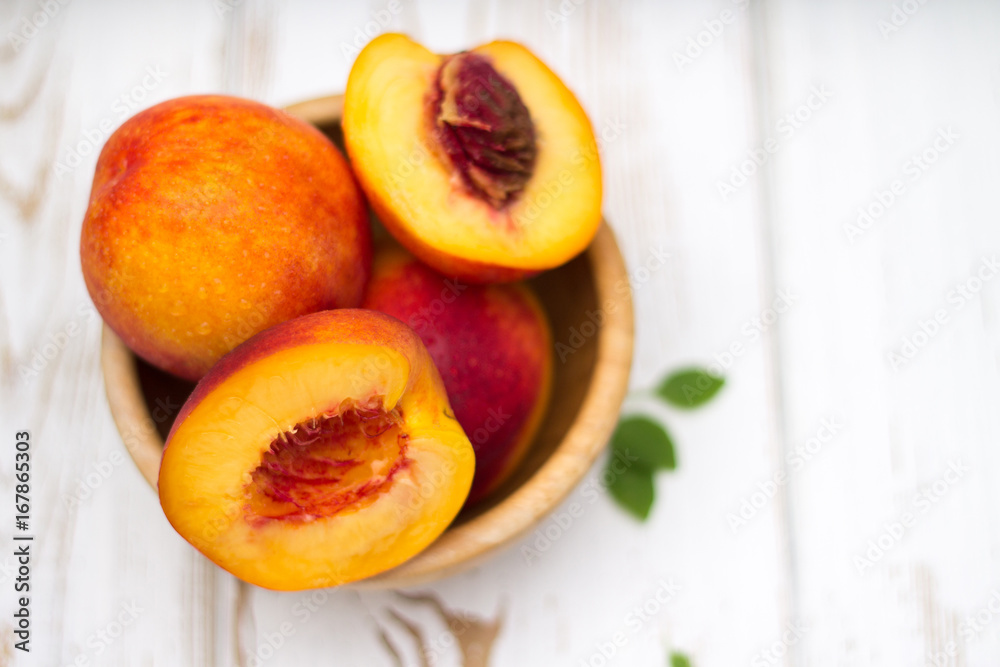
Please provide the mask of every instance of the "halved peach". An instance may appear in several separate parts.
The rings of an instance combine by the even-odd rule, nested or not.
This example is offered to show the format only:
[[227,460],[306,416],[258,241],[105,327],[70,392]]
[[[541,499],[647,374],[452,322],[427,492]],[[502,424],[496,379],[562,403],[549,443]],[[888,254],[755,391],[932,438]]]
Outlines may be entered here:
[[371,41],[358,56],[347,82],[343,123],[346,144],[355,172],[376,213],[392,234],[422,260],[444,274],[472,282],[512,281],[562,264],[582,251],[592,239],[601,221],[602,186],[600,160],[592,127],[580,104],[559,78],[523,45],[500,40],[451,56],[436,55],[401,34],[385,34]]
[[417,334],[396,319],[370,311],[346,309],[303,316],[268,329],[242,344],[210,370],[184,405],[167,440],[158,477],[159,496],[165,514],[178,533],[218,565],[249,583],[273,589],[292,590],[338,585],[371,576],[404,562],[434,541],[458,513],[468,493],[474,471],[474,449],[453,416],[440,376]]

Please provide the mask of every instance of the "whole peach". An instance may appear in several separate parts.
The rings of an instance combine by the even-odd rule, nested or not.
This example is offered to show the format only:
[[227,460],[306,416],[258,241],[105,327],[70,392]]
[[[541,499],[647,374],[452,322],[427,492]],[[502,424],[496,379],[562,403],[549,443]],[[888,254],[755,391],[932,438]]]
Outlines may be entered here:
[[90,295],[106,322],[137,354],[164,370],[194,381],[203,376],[215,361],[256,332],[308,312],[359,305],[370,270],[370,236],[364,199],[343,156],[318,129],[285,113],[253,101],[224,96],[190,96],[163,102],[132,117],[111,135],[99,157],[81,239],[81,264]]
[[396,317],[413,328],[424,342],[441,375],[455,416],[475,448],[475,474],[467,503],[472,504],[487,497],[511,475],[526,454],[539,427],[549,400],[553,367],[551,331],[542,307],[527,285],[520,283],[492,285],[471,285],[440,275],[396,245],[377,250],[372,277],[363,305]]

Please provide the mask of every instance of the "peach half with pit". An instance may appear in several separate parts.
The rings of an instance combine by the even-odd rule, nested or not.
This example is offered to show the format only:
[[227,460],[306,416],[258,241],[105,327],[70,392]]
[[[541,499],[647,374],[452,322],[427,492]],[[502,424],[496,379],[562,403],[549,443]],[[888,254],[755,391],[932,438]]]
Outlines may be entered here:
[[550,398],[553,369],[552,335],[545,311],[527,284],[469,285],[437,273],[394,244],[376,249],[372,276],[363,305],[395,317],[411,326],[422,338],[441,375],[456,417],[475,447],[476,471],[467,503],[471,505],[487,497],[510,477],[527,453],[543,419]]
[[480,283],[512,281],[561,265],[585,249],[600,226],[602,195],[601,165],[592,126],[577,99],[558,77],[523,45],[507,41],[495,41],[455,55],[439,56],[401,34],[386,34],[373,39],[359,55],[350,72],[345,95],[343,123],[345,143],[358,179],[377,215],[391,233],[416,256],[445,275]]
[[105,321],[133,351],[157,367],[196,382],[224,354],[254,334],[280,322],[315,311],[359,305],[371,266],[370,230],[365,202],[345,158],[328,138],[311,125],[284,112],[250,100],[215,94],[176,98],[154,106],[129,119],[110,136],[99,157],[81,235],[80,256],[87,289]]
[[416,332],[394,318],[370,310],[344,309],[311,314],[279,324],[251,338],[219,361],[200,382],[179,413],[163,452],[158,482],[160,501],[167,518],[179,534],[215,563],[245,581],[270,589],[293,590],[339,585],[375,575],[408,560],[436,539],[457,515],[468,494],[474,470],[474,453],[470,442],[455,419],[436,367]]

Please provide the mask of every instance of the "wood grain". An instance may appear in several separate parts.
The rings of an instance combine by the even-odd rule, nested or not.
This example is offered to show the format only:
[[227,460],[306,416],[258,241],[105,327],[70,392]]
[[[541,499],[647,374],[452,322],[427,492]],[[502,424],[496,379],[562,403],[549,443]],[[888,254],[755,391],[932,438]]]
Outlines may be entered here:
[[[802,667],[900,665],[994,666],[1000,662],[1000,620],[989,606],[1000,584],[999,449],[1000,281],[985,281],[960,309],[948,296],[999,249],[1000,19],[996,2],[633,1],[418,1],[347,3],[188,0],[172,3],[64,3],[57,17],[16,52],[5,36],[39,7],[24,0],[0,7],[0,272],[0,392],[5,433],[28,426],[36,443],[36,650],[29,660],[14,654],[10,664],[70,664],[81,655],[100,665],[350,665],[394,664],[381,633],[397,648],[402,665],[420,664],[421,648],[389,612],[408,618],[432,646],[436,665],[461,665],[461,649],[431,606],[379,591],[329,591],[315,599],[243,587],[200,557],[159,517],[155,497],[134,466],[111,463],[126,454],[105,400],[99,362],[101,330],[80,279],[77,244],[96,152],[63,177],[43,175],[51,159],[61,160],[106,118],[122,122],[112,105],[141,82],[145,66],[161,65],[169,74],[134,110],[175,95],[222,90],[282,106],[344,89],[353,40],[399,29],[445,53],[501,36],[525,41],[576,90],[602,140],[606,212],[629,270],[636,312],[633,389],[651,388],[666,369],[694,362],[724,365],[728,384],[703,413],[671,413],[634,396],[625,409],[663,414],[677,445],[680,469],[657,479],[658,501],[647,524],[635,524],[590,485],[573,492],[555,513],[582,508],[563,529],[554,519],[478,567],[419,589],[440,599],[446,609],[502,621],[492,649],[492,666],[598,664],[601,648],[622,633],[610,664],[659,667],[676,648],[701,667],[760,664]],[[863,574],[853,562],[892,522],[911,509],[920,519]],[[843,230],[897,178],[906,191],[852,244]],[[906,364],[894,370],[887,358],[942,308],[949,320]],[[950,125],[960,138],[913,182],[903,169]],[[98,657],[89,641],[132,601],[144,610]],[[778,148],[725,200],[717,189],[770,137]],[[957,458],[971,469],[923,513],[914,495],[932,489]],[[825,85],[832,95],[790,134],[777,124],[808,101],[811,87]],[[797,462],[827,418],[844,425],[801,467]],[[654,599],[661,579],[680,589],[635,627],[634,610]],[[772,320],[767,311],[781,289],[795,296],[792,307]],[[0,495],[10,497],[11,461],[0,456]],[[547,530],[553,537],[537,559],[527,563],[520,547],[541,545]],[[729,527],[744,502],[758,504],[744,526]],[[91,489],[85,479],[107,461],[114,471]],[[666,265],[643,273],[655,251],[670,254]],[[788,476],[769,499],[761,489],[783,471]],[[597,467],[583,481],[599,484]],[[806,630],[786,635],[789,622]]]

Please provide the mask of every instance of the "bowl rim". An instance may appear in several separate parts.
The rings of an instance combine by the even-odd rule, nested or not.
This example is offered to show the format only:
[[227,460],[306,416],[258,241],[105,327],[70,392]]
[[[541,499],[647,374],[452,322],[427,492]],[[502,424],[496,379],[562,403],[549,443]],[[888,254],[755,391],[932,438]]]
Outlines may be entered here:
[[[535,473],[495,506],[461,524],[449,527],[435,542],[405,563],[376,576],[346,585],[350,588],[386,589],[422,584],[469,569],[527,534],[558,506],[580,482],[605,447],[617,420],[628,386],[632,359],[634,330],[631,288],[623,258],[610,227],[604,220],[585,254],[591,266],[598,308],[602,309],[605,317],[595,336],[597,345],[594,370],[579,411],[559,444]],[[101,362],[110,411],[127,450],[142,475],[155,491],[164,443],[145,404],[138,374],[137,357],[106,324],[102,325]],[[339,122],[343,106],[342,94],[312,99],[286,107],[285,111],[319,127]],[[604,307],[610,301],[616,308]]]

